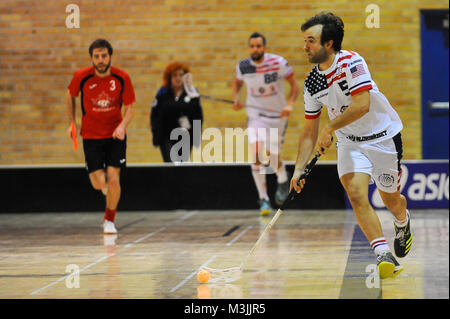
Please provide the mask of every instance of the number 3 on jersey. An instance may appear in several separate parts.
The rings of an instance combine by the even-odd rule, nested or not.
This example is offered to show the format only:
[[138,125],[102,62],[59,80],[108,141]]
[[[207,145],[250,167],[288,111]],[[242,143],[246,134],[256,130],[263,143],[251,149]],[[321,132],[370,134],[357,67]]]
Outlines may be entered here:
[[110,86],[110,91],[114,91],[116,88],[116,84],[115,80],[110,80],[111,88]]

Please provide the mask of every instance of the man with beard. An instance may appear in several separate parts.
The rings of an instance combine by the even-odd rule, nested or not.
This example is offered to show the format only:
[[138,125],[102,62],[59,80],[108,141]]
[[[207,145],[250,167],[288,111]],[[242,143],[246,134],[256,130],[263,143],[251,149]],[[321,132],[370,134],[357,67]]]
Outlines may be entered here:
[[[271,53],[266,53],[266,38],[261,34],[256,32],[250,35],[248,42],[250,57],[240,61],[236,67],[236,75],[233,84],[233,110],[239,110],[244,107],[239,98],[239,92],[245,82],[247,89],[246,109],[248,121],[248,138],[251,146],[253,158],[252,168],[252,174],[259,196],[260,214],[264,216],[270,213],[271,209],[266,183],[266,173],[276,173],[278,185],[274,201],[280,206],[289,194],[289,183],[285,166],[281,158],[281,151],[287,126],[287,119],[291,112],[299,92],[299,88],[294,77],[294,71],[285,58]],[[290,84],[290,91],[287,103],[284,94],[284,79]],[[268,162],[266,159],[268,154]]]
[[[358,223],[377,257],[379,274],[382,279],[397,276],[403,269],[389,250],[378,216],[369,203],[368,194],[368,186],[371,181],[375,182],[384,204],[393,213],[396,236],[394,242],[395,254],[399,257],[404,257],[409,252],[412,242],[412,237],[406,199],[400,192],[400,184],[402,148],[401,131],[402,123],[398,115],[372,79],[366,62],[358,53],[341,49],[344,32],[343,20],[331,13],[321,13],[307,20],[301,27],[305,43],[304,48],[307,54],[309,62],[315,65],[305,81],[304,95],[305,111],[305,126],[300,137],[295,170],[290,184],[299,194],[305,183],[305,179],[298,181],[316,145],[321,153],[331,146],[333,132],[337,137],[337,162],[339,178],[348,195]],[[328,113],[330,120],[319,133],[319,118],[323,105],[327,106]]]
[[[133,113],[132,105],[135,101],[134,89],[130,77],[126,72],[111,66],[111,60],[113,49],[109,42],[103,39],[97,39],[89,46],[89,52],[93,66],[77,70],[68,88],[66,100],[69,123],[76,125],[76,98],[81,91],[81,104],[82,118],[80,134],[83,139],[83,144],[86,166],[92,186],[97,190],[101,190],[106,197],[106,204],[103,227],[105,234],[113,234],[117,233],[114,222],[121,191],[120,180],[120,169],[126,165],[126,129],[131,120]],[[72,138],[71,126],[66,133]],[[122,116],[122,104],[125,108]]]

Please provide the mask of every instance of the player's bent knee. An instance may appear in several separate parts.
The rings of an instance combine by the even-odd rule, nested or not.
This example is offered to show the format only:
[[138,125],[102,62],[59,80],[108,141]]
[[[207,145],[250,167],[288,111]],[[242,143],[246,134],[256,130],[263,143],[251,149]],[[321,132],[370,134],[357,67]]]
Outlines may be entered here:
[[104,170],[97,170],[89,174],[89,178],[92,186],[93,186],[94,189],[99,190],[103,189],[106,185]]
[[97,190],[101,190],[105,187],[106,183],[104,182],[102,182],[91,180],[91,183],[94,189]]
[[348,194],[348,196],[354,210],[364,210],[371,206],[370,205],[368,198],[364,195],[360,193],[356,192],[357,193],[352,193]]
[[91,185],[92,185],[94,189],[99,190],[103,189],[106,185],[106,181],[103,179],[92,176],[91,175],[90,181],[91,179]]

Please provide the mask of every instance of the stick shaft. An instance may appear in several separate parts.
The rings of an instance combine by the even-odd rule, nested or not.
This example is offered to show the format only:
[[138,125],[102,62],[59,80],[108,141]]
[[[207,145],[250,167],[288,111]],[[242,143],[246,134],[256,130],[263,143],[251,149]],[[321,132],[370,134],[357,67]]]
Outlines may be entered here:
[[[254,245],[242,262],[240,266],[241,270],[243,270],[249,258],[253,253],[259,245],[264,237],[270,230],[275,223],[281,215],[288,204],[295,194],[295,190],[293,188],[275,215],[266,227],[255,244]],[[304,173],[300,176],[299,180],[304,179],[308,176],[317,161],[321,155],[318,151],[314,157],[307,165]]]
[[[216,101],[221,102],[232,104],[234,103],[234,101],[220,98],[216,98],[211,96],[205,95],[200,95],[200,97],[205,98]],[[278,115],[281,113],[278,111],[268,110],[264,108],[252,105],[245,104],[247,105],[244,106],[257,109],[262,111],[271,112]]]
[[[226,99],[221,98],[217,98],[207,95],[200,95],[198,91],[195,88],[193,82],[193,75],[189,73],[186,73],[183,77],[183,84],[186,92],[189,97],[193,98],[197,98],[199,97],[209,99],[215,101],[227,103],[232,104],[234,104],[234,101]],[[272,110],[268,110],[264,108],[259,106],[249,105],[244,105],[247,107],[254,108],[262,111],[269,112],[273,112],[273,113],[278,115],[278,119],[281,112]]]
[[241,270],[244,269],[246,263],[248,259],[253,253],[259,245],[262,240],[272,227],[278,219],[283,212],[283,210],[279,209],[275,215],[266,227],[261,235],[257,241],[247,255],[243,261],[240,266]]

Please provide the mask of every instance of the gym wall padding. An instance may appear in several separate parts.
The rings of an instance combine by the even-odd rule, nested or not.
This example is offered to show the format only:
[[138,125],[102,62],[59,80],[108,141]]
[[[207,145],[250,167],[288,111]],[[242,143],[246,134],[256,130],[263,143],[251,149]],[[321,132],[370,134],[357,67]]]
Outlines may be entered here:
[[[258,209],[256,188],[253,181],[249,165],[206,165],[176,166],[162,164],[149,166],[131,166],[123,170],[121,174],[122,193],[118,208],[119,211],[146,211],[183,209],[190,210],[219,210]],[[94,190],[90,184],[87,173],[82,166],[76,167],[64,167],[6,168],[0,169],[1,193],[3,198],[0,212],[70,212],[103,211],[105,203],[104,197],[100,191]],[[293,200],[288,208],[303,209],[345,209],[345,195],[337,175],[336,164],[321,163],[315,166],[302,193]],[[276,207],[273,199],[277,183],[275,174],[267,175],[267,184],[273,207]],[[293,165],[287,165],[288,175],[292,175]]]

